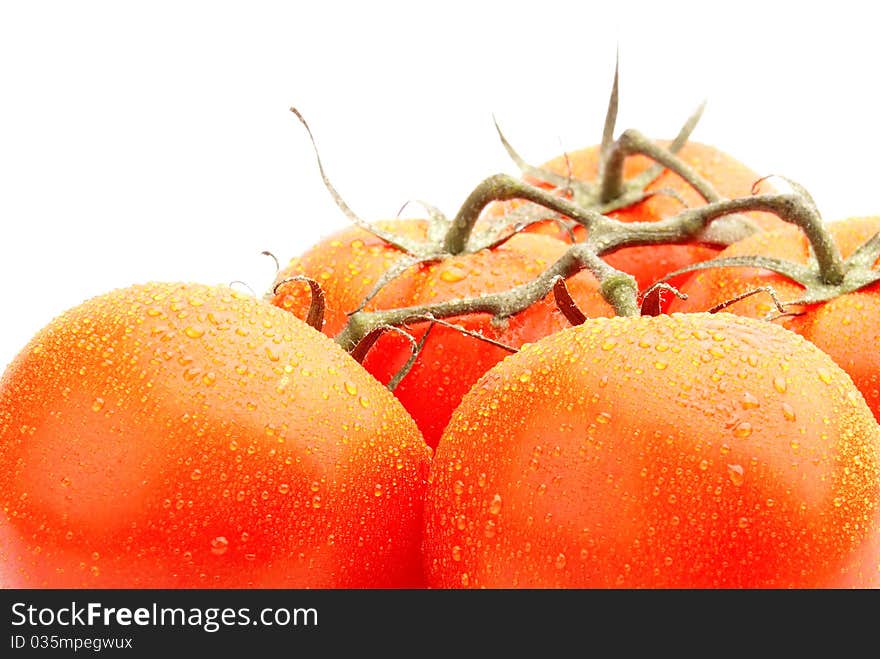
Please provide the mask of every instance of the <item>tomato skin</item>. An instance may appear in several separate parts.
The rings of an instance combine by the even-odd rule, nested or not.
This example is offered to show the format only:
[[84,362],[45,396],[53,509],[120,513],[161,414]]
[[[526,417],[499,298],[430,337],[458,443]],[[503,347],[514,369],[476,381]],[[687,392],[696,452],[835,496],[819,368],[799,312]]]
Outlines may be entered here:
[[[876,418],[880,421],[880,282],[857,291],[842,295],[827,302],[791,308],[799,315],[781,317],[776,322],[808,339],[830,355],[851,377],[866,399]],[[770,285],[782,302],[798,300],[803,294],[803,288],[780,275],[764,269],[735,267],[731,268],[713,268],[697,272],[680,288],[689,298],[670,302],[669,310],[685,312],[706,310],[748,291]],[[781,229],[752,236],[729,246],[718,257],[753,255],[769,256],[805,264],[809,257],[809,244],[803,232],[792,224]],[[880,215],[849,218],[828,223],[828,230],[845,259],[859,246],[880,231]],[[759,293],[728,306],[724,310],[740,315],[762,319],[776,310],[769,294]]]
[[426,492],[424,549],[429,588],[736,588],[819,587],[836,584],[841,575],[862,569],[856,559],[878,534],[880,497],[880,428],[847,375],[826,355],[793,332],[759,321],[722,313],[591,320],[527,346],[486,373],[463,400],[438,444]]
[[[367,311],[383,310],[427,304],[503,291],[534,280],[568,249],[564,243],[549,236],[522,234],[493,249],[446,257],[434,263],[411,268],[388,284],[366,307]],[[454,408],[473,383],[490,367],[510,352],[448,327],[434,326],[414,366],[393,392],[415,419],[427,443],[434,448]],[[323,331],[331,337],[339,333],[347,320],[346,312],[357,308],[384,272],[402,256],[400,251],[360,228],[349,227],[326,238],[296,258],[275,279],[280,282],[294,275],[305,275],[317,280],[323,288],[327,306]],[[453,317],[446,320],[514,348],[571,325],[555,306],[552,294],[509,319],[504,327],[493,326],[489,314],[484,313]],[[365,368],[384,383],[390,382],[411,355],[411,342],[398,334],[389,331],[378,340],[363,362]],[[613,309],[600,295],[596,278],[585,270],[568,279],[569,293],[588,317],[613,315]],[[311,298],[308,287],[300,283],[284,285],[271,299],[273,303],[305,319]],[[424,237],[427,224],[415,219],[381,223],[383,228],[412,237]],[[414,322],[407,329],[416,340],[421,339],[428,325]]]
[[[602,257],[613,267],[633,275],[643,290],[669,273],[691,264],[712,258],[720,251],[718,247],[689,242],[682,244],[669,244],[626,247]],[[679,158],[712,185],[722,197],[736,198],[750,195],[759,175],[731,156],[710,145],[689,140],[678,153]],[[656,193],[643,201],[606,214],[623,222],[653,222],[676,215],[685,209],[702,206],[706,203],[690,184],[673,172],[665,170],[645,191]],[[600,147],[595,145],[553,158],[539,168],[576,180],[594,182],[598,177]],[[624,163],[624,181],[631,180],[653,165],[654,161],[643,155],[627,157]],[[755,212],[747,214],[763,229],[777,228],[785,223],[771,213]],[[528,230],[545,233],[570,240],[554,221],[534,225]],[[495,217],[515,207],[519,202],[494,205],[486,214]],[[523,176],[528,183],[549,188],[548,184],[532,176]],[[587,232],[581,227],[575,227],[575,240],[583,240]],[[759,192],[772,192],[771,186],[762,181]],[[670,141],[658,140],[660,145],[668,148]]]
[[431,453],[410,417],[388,391],[334,343],[299,320],[264,302],[226,288],[178,283],[148,283],[99,295],[62,314],[39,332],[14,360],[0,381],[0,582],[5,587],[52,588],[200,588],[408,587],[423,583],[419,550],[422,493]]

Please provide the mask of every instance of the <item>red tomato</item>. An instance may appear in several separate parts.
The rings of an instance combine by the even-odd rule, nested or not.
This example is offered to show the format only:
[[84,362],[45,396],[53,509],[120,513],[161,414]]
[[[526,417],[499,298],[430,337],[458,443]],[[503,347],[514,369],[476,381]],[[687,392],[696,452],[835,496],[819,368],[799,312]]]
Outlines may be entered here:
[[722,313],[593,319],[533,343],[489,370],[463,399],[439,443],[431,469],[426,497],[424,552],[429,586],[437,588],[771,588],[828,586],[863,569],[857,560],[880,532],[880,428],[850,378],[826,354],[793,332],[758,320]]
[[[662,244],[627,247],[603,256],[609,264],[636,277],[639,287],[643,290],[669,273],[685,266],[714,257],[721,248],[692,241],[683,244]],[[722,197],[735,198],[749,195],[759,175],[731,156],[712,146],[688,141],[676,155],[709,183]],[[654,194],[643,201],[606,214],[623,222],[653,222],[675,215],[685,209],[702,206],[705,202],[692,186],[677,174],[666,169],[658,178],[646,187],[645,191]],[[596,145],[560,156],[545,163],[540,168],[576,181],[597,182],[600,148]],[[624,163],[624,180],[632,180],[653,165],[654,161],[643,155],[627,157]],[[748,214],[762,229],[777,228],[785,223],[771,213],[754,212]],[[535,224],[527,230],[546,233],[570,240],[567,233],[561,231],[555,222]],[[520,202],[493,205],[487,212],[487,216],[496,218],[516,207]],[[551,185],[532,176],[524,176],[526,182],[550,189]],[[575,239],[582,240],[587,233],[579,226],[575,232]],[[771,192],[769,184],[761,183],[760,192]],[[658,141],[661,146],[669,146],[669,141]]]
[[190,284],[150,283],[102,294],[61,315],[39,332],[10,365],[0,381],[0,581],[4,587],[189,588],[407,587],[423,584],[420,559],[421,501],[431,453],[410,417],[394,397],[337,345],[299,320],[269,304],[226,288]]
[[[366,306],[366,310],[385,310],[440,302],[498,292],[532,281],[565,252],[567,245],[549,236],[522,234],[495,248],[443,258],[436,262],[412,267],[393,280]],[[452,412],[468,389],[489,368],[510,352],[448,327],[434,326],[414,366],[393,392],[415,419],[428,444],[434,448]],[[358,308],[381,276],[403,256],[400,251],[363,229],[352,226],[326,238],[295,259],[276,276],[277,283],[299,274],[318,280],[323,289],[327,305],[323,330],[329,336],[337,336],[348,320],[346,313]],[[502,327],[493,326],[489,313],[474,313],[446,320],[514,348],[570,325],[549,296],[513,317]],[[400,335],[389,331],[379,339],[364,361],[365,368],[386,384],[395,376],[411,355],[411,343]],[[587,316],[611,316],[614,312],[598,291],[598,282],[592,274],[584,270],[568,280],[569,292]],[[307,286],[296,281],[279,286],[271,302],[305,319],[312,296]],[[412,219],[381,223],[384,229],[411,237],[425,238],[426,223]],[[407,329],[418,341],[425,334],[427,323],[410,324]]]
[[[851,377],[866,399],[876,418],[880,421],[880,282],[855,292],[844,294],[827,302],[805,306],[794,306],[789,310],[800,315],[780,317],[776,322],[805,337],[829,354]],[[782,276],[768,270],[738,267],[724,267],[699,271],[680,288],[689,298],[670,302],[670,311],[704,311],[746,292],[768,286],[772,287],[781,301],[795,301],[803,296],[803,287]],[[802,231],[792,224],[778,230],[755,235],[733,244],[720,253],[718,257],[753,255],[769,256],[806,264],[810,256],[808,242]],[[844,258],[880,230],[880,216],[874,217],[856,217],[829,223],[828,229]],[[761,293],[746,298],[729,306],[724,310],[740,315],[761,318],[774,313],[775,306],[769,294]]]

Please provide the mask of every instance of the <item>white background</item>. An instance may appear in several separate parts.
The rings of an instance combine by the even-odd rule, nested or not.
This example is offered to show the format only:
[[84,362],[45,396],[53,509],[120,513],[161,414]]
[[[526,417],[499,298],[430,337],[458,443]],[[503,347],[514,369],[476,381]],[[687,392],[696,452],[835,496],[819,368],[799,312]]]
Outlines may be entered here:
[[307,134],[287,108],[295,104],[311,123],[330,179],[357,214],[368,220],[394,216],[406,200],[427,200],[451,216],[480,179],[497,172],[517,173],[493,130],[493,113],[520,154],[536,165],[564,151],[598,143],[618,46],[620,54],[620,128],[635,127],[653,137],[671,137],[688,114],[705,98],[709,105],[692,139],[716,145],[763,174],[785,174],[809,188],[827,219],[880,212],[878,185],[880,53],[869,3],[674,2],[502,1],[388,2],[57,2],[0,0],[0,281],[4,301],[0,329],[0,368],[4,367],[36,331],[62,310],[109,289],[147,280],[244,281],[259,294],[271,283],[275,265],[259,252],[269,249],[283,261],[347,221],[321,183]]

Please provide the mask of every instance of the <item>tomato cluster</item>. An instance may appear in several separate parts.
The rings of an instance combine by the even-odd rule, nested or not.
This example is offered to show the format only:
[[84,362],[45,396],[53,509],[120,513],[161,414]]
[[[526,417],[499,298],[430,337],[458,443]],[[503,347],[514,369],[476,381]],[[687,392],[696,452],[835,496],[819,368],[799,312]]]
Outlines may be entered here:
[[781,194],[719,149],[682,140],[648,142],[631,132],[512,176],[496,175],[478,184],[452,220],[433,210],[421,219],[360,220],[294,256],[261,296],[196,283],[154,282],[103,292],[62,314],[33,336],[0,378],[0,586],[36,588],[783,588],[877,587],[880,564],[880,219],[871,216],[825,223],[804,189]]

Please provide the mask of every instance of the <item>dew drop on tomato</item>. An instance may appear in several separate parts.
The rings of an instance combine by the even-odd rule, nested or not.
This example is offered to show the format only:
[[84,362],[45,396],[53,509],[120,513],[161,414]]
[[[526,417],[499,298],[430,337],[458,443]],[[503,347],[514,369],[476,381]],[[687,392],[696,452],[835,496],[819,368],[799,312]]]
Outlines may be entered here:
[[730,480],[735,486],[741,486],[745,480],[745,475],[744,468],[738,464],[729,464],[727,467],[727,473]]

